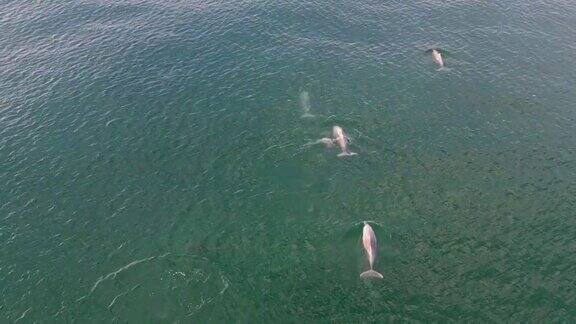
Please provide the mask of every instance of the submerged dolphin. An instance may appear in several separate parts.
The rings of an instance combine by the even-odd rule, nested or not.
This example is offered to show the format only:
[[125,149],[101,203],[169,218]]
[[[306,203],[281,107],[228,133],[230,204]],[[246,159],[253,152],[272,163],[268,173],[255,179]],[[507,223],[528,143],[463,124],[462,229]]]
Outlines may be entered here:
[[340,126],[334,126],[333,129],[333,134],[334,140],[340,147],[342,151],[342,153],[338,154],[339,157],[346,156],[350,156],[357,155],[357,153],[351,152],[348,148],[349,139],[345,134],[343,130]]
[[315,116],[310,113],[310,100],[309,93],[306,91],[302,91],[299,96],[300,102],[303,112],[301,118],[311,118]]
[[364,222],[362,241],[365,250],[368,258],[370,269],[360,274],[360,278],[383,278],[382,274],[374,270],[373,269],[376,259],[378,251],[377,239],[375,234],[371,226],[366,222]]
[[432,49],[432,58],[433,60],[439,67],[441,70],[444,66],[444,64],[443,59],[441,54],[438,50],[434,49]]

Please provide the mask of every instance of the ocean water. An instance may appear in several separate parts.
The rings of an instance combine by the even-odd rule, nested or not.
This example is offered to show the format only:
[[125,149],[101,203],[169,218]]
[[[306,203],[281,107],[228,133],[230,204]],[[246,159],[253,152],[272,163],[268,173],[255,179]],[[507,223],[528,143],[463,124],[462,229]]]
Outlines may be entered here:
[[[123,0],[2,1],[0,12],[0,323],[137,323],[490,322],[571,322],[576,320],[576,91],[576,3],[564,0],[504,1],[447,0],[405,1]],[[378,281],[361,281],[358,275],[368,267],[359,242],[363,220],[371,220],[381,245],[376,269],[385,277]],[[345,159],[314,141],[329,136],[333,125],[343,126],[357,155]],[[439,72],[427,50],[441,48],[447,69]]]

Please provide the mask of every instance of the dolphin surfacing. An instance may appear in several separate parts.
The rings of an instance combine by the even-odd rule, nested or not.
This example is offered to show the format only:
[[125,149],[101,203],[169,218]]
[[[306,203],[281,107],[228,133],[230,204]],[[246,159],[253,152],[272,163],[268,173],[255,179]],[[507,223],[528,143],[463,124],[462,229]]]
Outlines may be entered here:
[[371,226],[366,222],[364,222],[363,232],[362,239],[363,246],[368,258],[370,269],[360,274],[360,278],[377,278],[382,279],[383,275],[373,269],[377,257],[378,249],[377,239],[375,234]]
[[438,65],[439,69],[440,70],[444,69],[444,64],[443,60],[442,55],[438,50],[434,49],[432,51],[432,58],[434,62]]
[[357,153],[351,152],[348,147],[349,140],[348,136],[346,136],[343,130],[340,126],[334,126],[333,129],[333,134],[334,140],[340,147],[342,151],[342,153],[338,154],[338,157],[349,156],[357,155]]

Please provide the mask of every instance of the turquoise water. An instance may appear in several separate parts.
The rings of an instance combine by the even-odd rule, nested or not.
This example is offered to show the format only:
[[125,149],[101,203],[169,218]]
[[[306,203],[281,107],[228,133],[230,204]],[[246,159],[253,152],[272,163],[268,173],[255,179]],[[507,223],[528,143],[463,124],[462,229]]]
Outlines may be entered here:
[[[446,321],[475,322],[569,322],[576,319],[576,152],[575,147],[576,5],[568,1],[372,1],[108,1],[3,1],[0,9],[0,322],[53,322],[190,323]],[[385,279],[364,283],[358,275],[368,267],[359,242],[363,220],[372,220],[380,242],[378,269]],[[355,157],[343,158],[314,141],[330,135],[333,124],[348,131]],[[447,71],[438,71],[427,51],[436,46],[443,51]],[[308,92],[311,118],[303,118],[302,93]]]

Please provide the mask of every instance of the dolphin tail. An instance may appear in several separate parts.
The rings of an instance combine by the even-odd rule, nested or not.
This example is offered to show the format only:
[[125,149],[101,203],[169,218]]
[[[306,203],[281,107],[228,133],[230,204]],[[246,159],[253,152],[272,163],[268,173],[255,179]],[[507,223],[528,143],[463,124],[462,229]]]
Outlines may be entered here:
[[343,152],[339,154],[338,153],[338,157],[352,156],[357,155],[357,153],[351,152]]
[[360,278],[377,278],[382,279],[383,277],[384,276],[380,273],[371,269],[369,270],[364,272],[360,274]]
[[451,70],[451,69],[444,66],[441,67],[436,70],[442,72],[447,72]]

